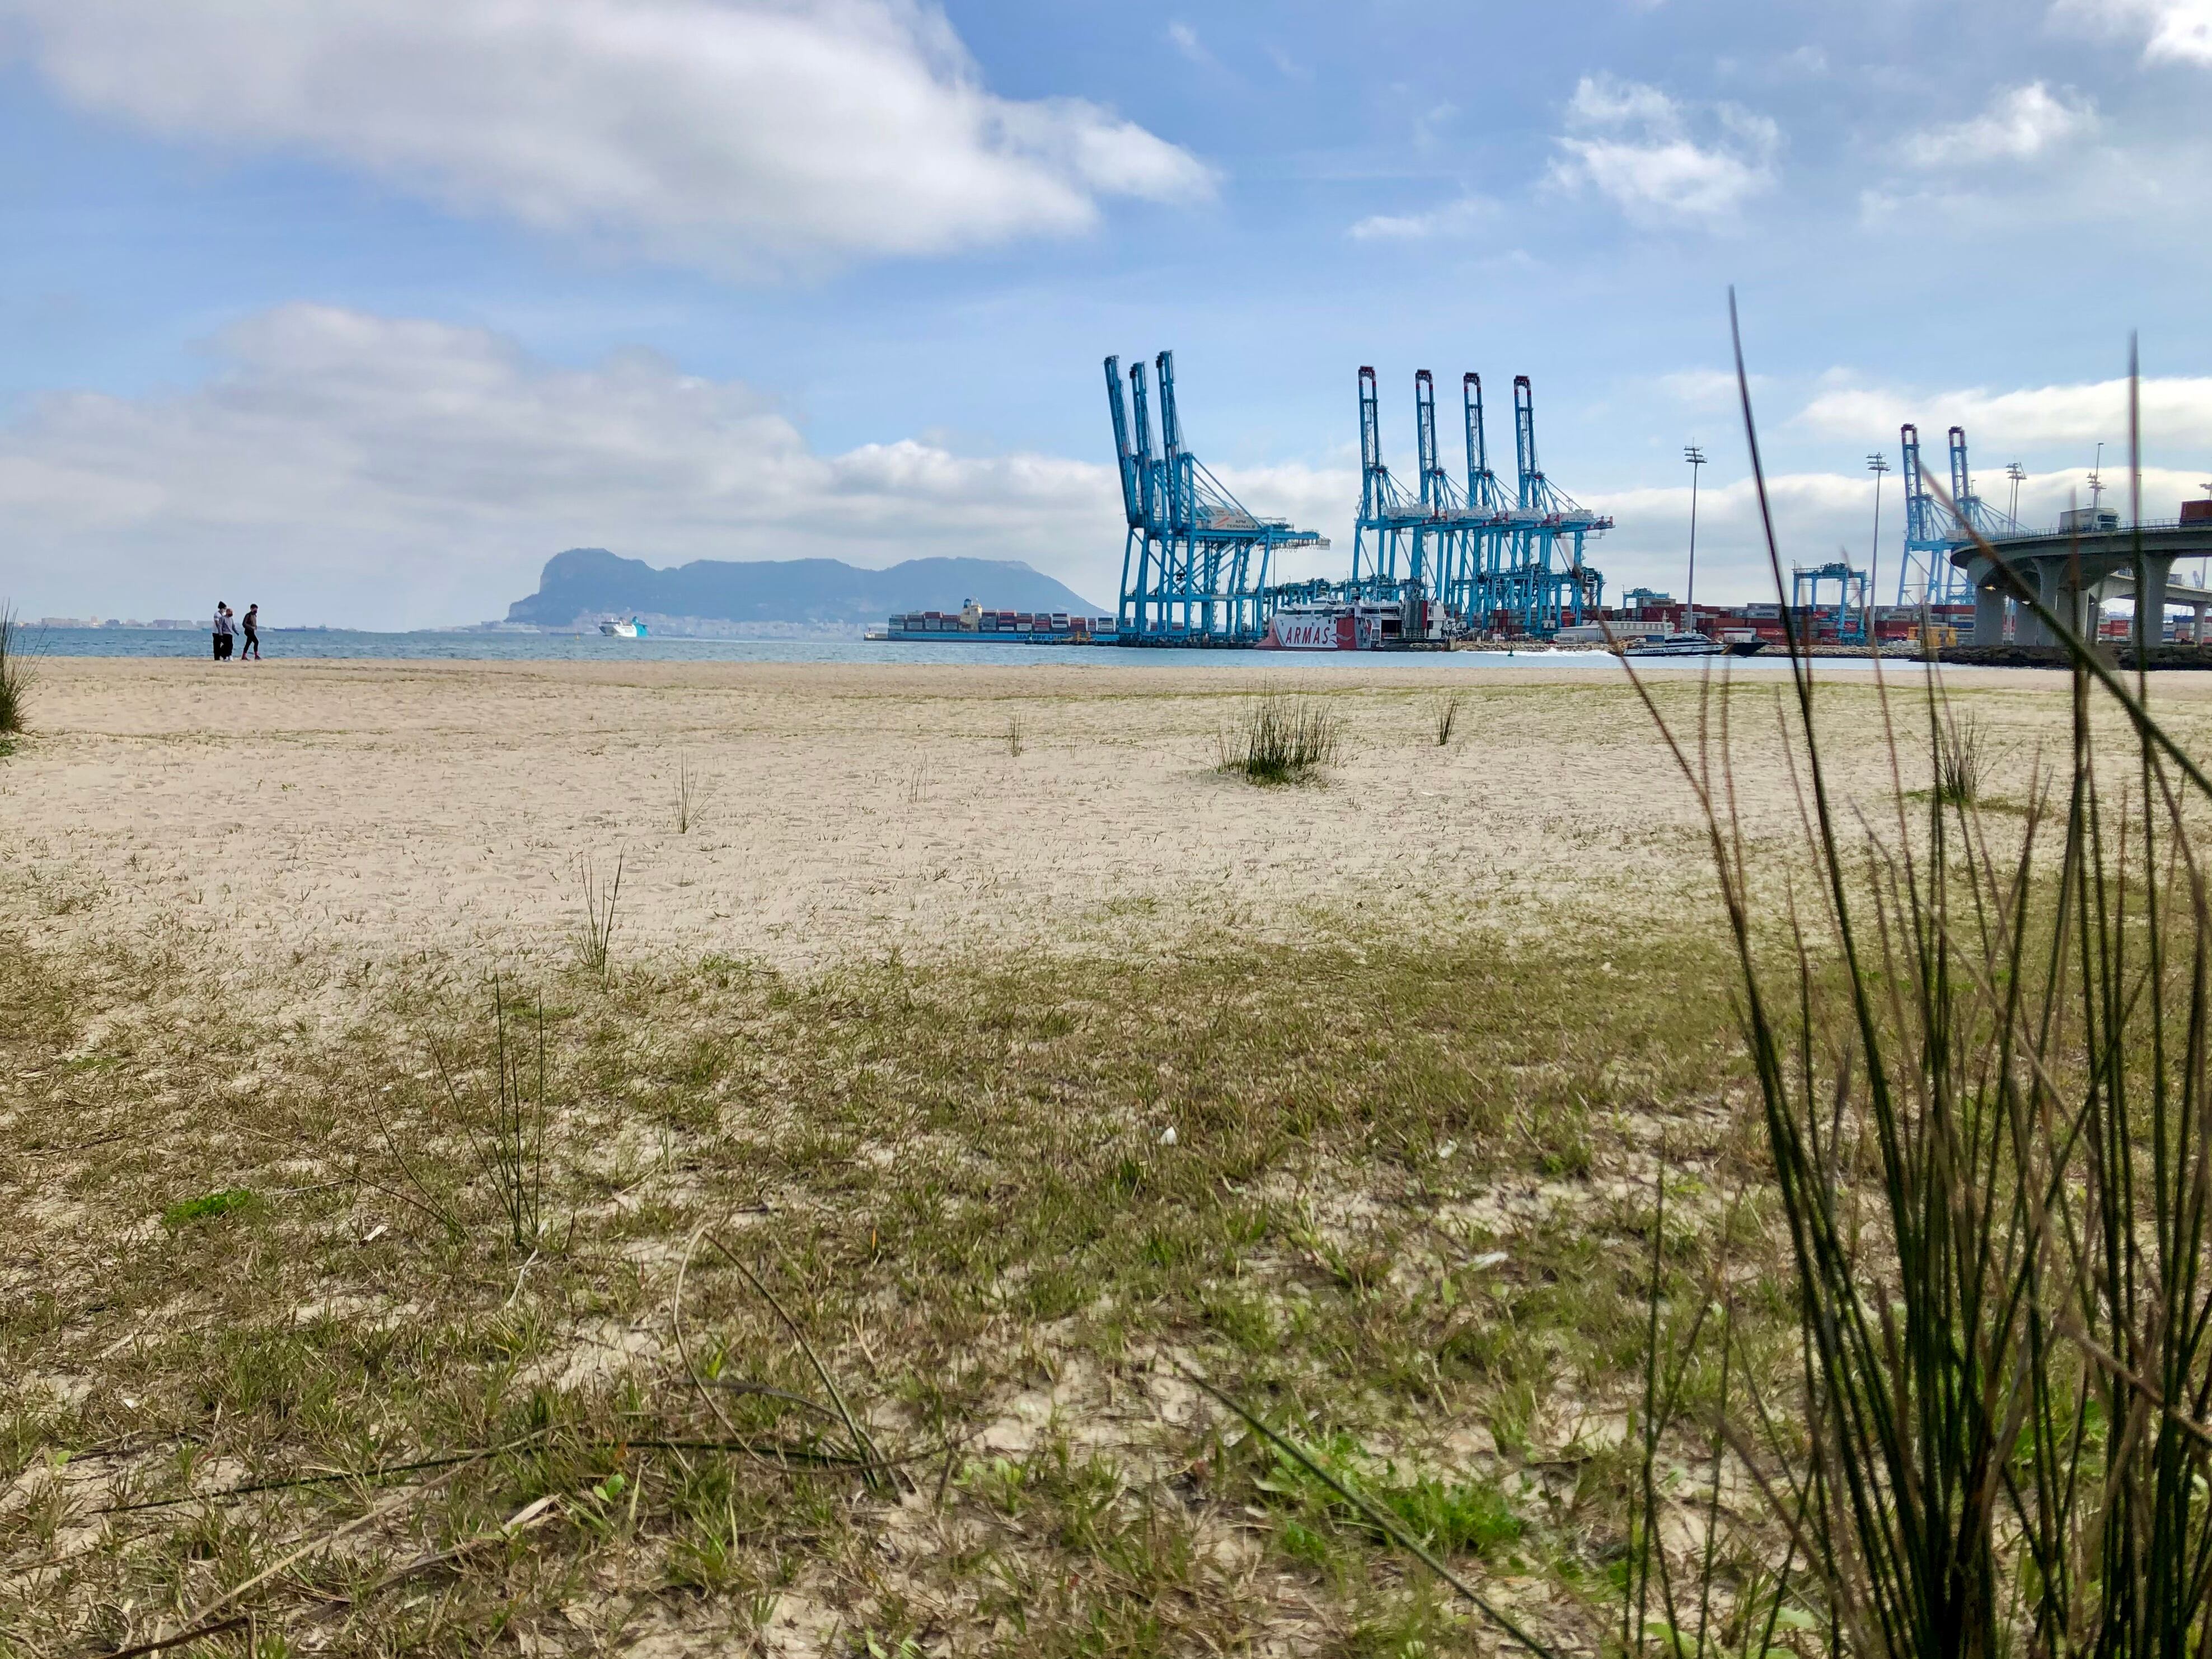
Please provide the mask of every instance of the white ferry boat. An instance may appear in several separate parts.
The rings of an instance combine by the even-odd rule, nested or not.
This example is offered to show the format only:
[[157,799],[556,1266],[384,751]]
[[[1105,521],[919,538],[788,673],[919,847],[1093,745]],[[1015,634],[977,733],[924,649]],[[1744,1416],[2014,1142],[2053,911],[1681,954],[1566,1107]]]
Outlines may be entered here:
[[598,625],[601,635],[626,638],[643,638],[647,636],[647,626],[634,616],[629,622],[609,619],[600,621]]
[[1678,632],[1627,641],[1621,654],[1639,659],[1656,657],[1707,657],[1724,655],[1750,656],[1761,651],[1765,642],[1751,630],[1732,630],[1726,637],[1717,640],[1697,632]]
[[1624,655],[1640,659],[1650,657],[1705,657],[1728,654],[1729,647],[1702,634],[1692,632],[1676,632],[1630,641],[1624,647]]
[[[1431,643],[1423,635],[1406,632],[1407,605],[1361,599],[1349,603],[1331,599],[1285,603],[1272,611],[1267,631],[1257,643],[1261,650],[1310,651],[1377,650]],[[1426,611],[1424,606],[1414,613],[1417,624]]]

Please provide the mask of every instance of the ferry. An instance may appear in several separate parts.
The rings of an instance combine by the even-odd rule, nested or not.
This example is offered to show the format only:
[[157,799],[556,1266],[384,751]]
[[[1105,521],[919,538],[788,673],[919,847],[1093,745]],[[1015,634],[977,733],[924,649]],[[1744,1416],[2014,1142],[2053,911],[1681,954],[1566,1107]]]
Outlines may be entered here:
[[601,635],[626,638],[643,638],[647,636],[648,629],[642,621],[634,616],[629,622],[609,619],[599,622],[599,630]]
[[1325,599],[1285,603],[1277,607],[1270,616],[1267,629],[1257,644],[1258,649],[1292,651],[1342,651],[1395,649],[1434,643],[1418,632],[1409,635],[1406,630],[1407,606],[1401,603],[1383,603],[1363,600],[1348,603]]
[[1679,632],[1627,641],[1621,654],[1639,659],[1653,657],[1708,657],[1726,655],[1751,656],[1763,648],[1764,641],[1749,630],[1738,630],[1740,635],[1717,640],[1696,632]]
[[882,627],[871,627],[865,635],[869,641],[1012,644],[1084,644],[1112,642],[1117,631],[1115,618],[1063,613],[986,610],[971,598],[958,612],[923,611],[893,614]]

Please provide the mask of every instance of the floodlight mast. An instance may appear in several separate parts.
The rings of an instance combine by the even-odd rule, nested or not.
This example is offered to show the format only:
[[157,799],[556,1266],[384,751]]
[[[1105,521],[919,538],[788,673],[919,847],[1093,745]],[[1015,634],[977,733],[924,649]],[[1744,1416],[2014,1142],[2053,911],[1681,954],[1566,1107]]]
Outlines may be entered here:
[[1890,465],[1881,451],[1868,455],[1866,465],[1875,478],[1874,518],[1868,579],[1863,595],[1867,611],[1865,632],[1870,642],[1879,645],[1872,618],[1873,596],[1878,590],[1881,484]]
[[1692,497],[1691,506],[1688,567],[1682,625],[1684,632],[1695,632],[1694,611],[1694,580],[1699,473],[1708,460],[1700,446],[1693,443],[1685,447],[1684,458],[1692,472]]

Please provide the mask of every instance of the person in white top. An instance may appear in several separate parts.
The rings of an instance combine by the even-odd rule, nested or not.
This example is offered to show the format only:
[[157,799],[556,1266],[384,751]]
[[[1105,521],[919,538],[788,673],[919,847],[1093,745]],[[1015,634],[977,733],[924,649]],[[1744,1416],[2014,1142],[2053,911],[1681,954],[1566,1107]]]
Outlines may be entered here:
[[230,654],[232,629],[228,607],[219,599],[212,619],[212,658],[218,662],[227,660]]

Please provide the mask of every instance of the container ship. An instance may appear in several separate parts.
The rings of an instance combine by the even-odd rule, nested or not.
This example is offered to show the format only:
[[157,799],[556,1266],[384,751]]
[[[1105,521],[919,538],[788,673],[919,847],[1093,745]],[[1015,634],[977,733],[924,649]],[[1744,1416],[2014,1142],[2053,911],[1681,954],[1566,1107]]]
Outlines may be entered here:
[[971,599],[957,612],[923,611],[893,615],[884,626],[868,629],[869,640],[902,641],[1067,645],[1113,642],[1117,628],[1114,617],[983,609]]

